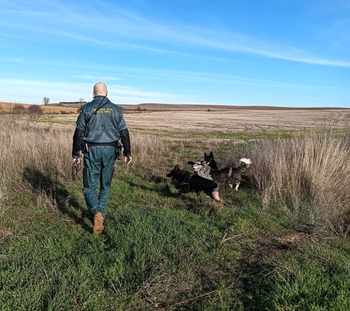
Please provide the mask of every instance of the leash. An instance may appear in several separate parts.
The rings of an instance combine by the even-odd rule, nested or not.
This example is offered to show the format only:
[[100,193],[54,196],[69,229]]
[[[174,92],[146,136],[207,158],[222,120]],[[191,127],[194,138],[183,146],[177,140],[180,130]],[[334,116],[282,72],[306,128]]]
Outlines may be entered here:
[[75,161],[72,165],[72,171],[71,175],[73,180],[77,179],[76,178],[76,176],[81,169],[81,163],[77,163]]

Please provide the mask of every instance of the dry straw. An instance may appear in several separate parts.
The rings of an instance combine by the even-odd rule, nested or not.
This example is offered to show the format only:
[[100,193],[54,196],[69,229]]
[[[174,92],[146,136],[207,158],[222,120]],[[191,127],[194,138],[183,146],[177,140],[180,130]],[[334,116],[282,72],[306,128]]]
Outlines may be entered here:
[[252,156],[254,163],[252,175],[255,186],[260,190],[264,207],[268,210],[276,206],[280,207],[290,216],[309,222],[322,221],[339,234],[348,236],[350,228],[350,176],[350,154],[348,137],[339,137],[331,130],[322,130],[314,133],[289,139],[278,139],[259,142],[252,150]]
[[[0,125],[2,129],[0,136],[0,143],[2,147],[0,153],[0,191],[4,200],[5,194],[11,189],[11,191],[21,190],[21,181],[23,180],[24,172],[30,170],[34,170],[55,178],[68,176],[69,172],[69,168],[67,165],[71,151],[70,144],[72,137],[72,130],[69,128],[55,126],[51,124],[45,124],[27,121],[18,121],[16,116],[6,115],[0,117]],[[4,209],[2,200],[1,210],[5,210]]]
[[[2,129],[0,133],[0,143],[2,147],[0,150],[0,212],[4,210],[4,203],[5,195],[9,190],[14,191],[18,190],[23,186],[22,182],[26,174],[36,174],[36,176],[44,176],[58,182],[67,182],[71,176],[71,168],[72,160],[71,156],[72,148],[72,139],[74,131],[74,126],[66,126],[49,123],[33,122],[33,119],[23,120],[18,120],[18,115],[10,115],[0,115],[0,125]],[[167,146],[156,136],[131,133],[134,164],[139,165],[152,166],[162,154],[167,152]]]

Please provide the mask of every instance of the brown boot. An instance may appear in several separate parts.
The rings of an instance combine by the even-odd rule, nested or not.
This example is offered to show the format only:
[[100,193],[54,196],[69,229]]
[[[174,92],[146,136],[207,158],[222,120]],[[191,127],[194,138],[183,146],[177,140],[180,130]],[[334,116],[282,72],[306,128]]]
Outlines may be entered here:
[[101,234],[104,228],[103,221],[104,223],[104,219],[102,213],[99,211],[97,211],[94,215],[94,220],[93,233],[96,234]]

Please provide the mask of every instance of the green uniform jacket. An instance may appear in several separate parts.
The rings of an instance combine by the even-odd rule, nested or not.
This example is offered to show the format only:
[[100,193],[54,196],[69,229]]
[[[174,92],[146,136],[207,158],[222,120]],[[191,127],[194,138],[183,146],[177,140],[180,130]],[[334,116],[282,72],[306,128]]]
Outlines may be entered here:
[[123,154],[126,156],[131,156],[131,152],[129,132],[126,126],[126,123],[124,119],[122,109],[118,106],[109,101],[108,97],[101,96],[97,96],[91,101],[83,106],[77,120],[75,132],[73,138],[73,149],[72,154],[73,158],[80,157],[80,151],[83,150],[82,145],[84,142],[89,144],[108,144],[117,143],[120,139],[124,149]]

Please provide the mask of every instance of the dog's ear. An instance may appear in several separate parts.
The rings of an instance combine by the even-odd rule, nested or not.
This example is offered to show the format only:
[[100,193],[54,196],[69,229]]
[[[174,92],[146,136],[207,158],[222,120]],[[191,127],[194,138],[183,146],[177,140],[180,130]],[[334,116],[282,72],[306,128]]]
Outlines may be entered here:
[[212,159],[213,157],[213,152],[211,151],[209,155]]
[[196,163],[192,161],[188,161],[189,166],[190,165],[194,165]]
[[176,171],[180,169],[177,163],[174,168],[175,172]]

